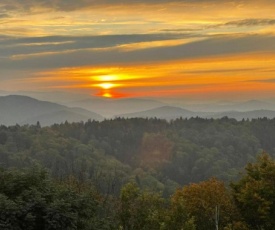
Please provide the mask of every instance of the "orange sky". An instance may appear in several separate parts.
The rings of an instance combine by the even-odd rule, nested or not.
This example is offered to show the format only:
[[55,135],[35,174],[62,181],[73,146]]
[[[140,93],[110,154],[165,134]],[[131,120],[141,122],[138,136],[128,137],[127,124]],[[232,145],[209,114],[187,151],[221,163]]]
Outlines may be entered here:
[[275,30],[274,1],[219,1],[207,0],[202,2],[198,1],[145,1],[138,4],[124,1],[88,1],[70,2],[63,0],[56,1],[50,0],[42,5],[40,1],[25,0],[24,4],[18,0],[13,1],[3,0],[0,4],[0,77],[1,81],[0,90],[9,91],[56,91],[79,92],[95,96],[116,98],[121,97],[164,97],[187,98],[191,100],[218,100],[229,99],[236,100],[266,98],[275,98]]

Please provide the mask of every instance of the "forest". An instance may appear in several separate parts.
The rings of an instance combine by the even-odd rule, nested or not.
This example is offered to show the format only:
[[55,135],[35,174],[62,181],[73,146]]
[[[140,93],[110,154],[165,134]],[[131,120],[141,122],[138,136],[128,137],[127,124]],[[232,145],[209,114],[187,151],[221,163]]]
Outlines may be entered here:
[[107,120],[57,124],[47,127],[41,127],[38,121],[36,125],[0,126],[0,229],[31,229],[70,229],[159,230],[207,230],[212,229],[233,230],[275,230],[275,119],[263,118],[239,121],[226,117],[219,119],[205,119],[197,117],[188,119],[181,118],[170,121],[154,118],[150,119],[136,118],[119,118]]

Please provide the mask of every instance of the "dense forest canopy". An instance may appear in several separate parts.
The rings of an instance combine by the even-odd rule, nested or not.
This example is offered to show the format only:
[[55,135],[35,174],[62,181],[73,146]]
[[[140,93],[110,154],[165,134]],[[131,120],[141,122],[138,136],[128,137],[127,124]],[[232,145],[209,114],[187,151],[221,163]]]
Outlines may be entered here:
[[[20,213],[23,223],[33,227],[28,229],[39,229],[32,219],[42,218],[46,229],[57,229],[60,222],[52,223],[49,216],[59,212],[64,216],[64,226],[60,229],[94,229],[117,229],[117,225],[122,229],[209,229],[215,226],[215,221],[211,219],[217,205],[221,206],[223,218],[219,223],[224,229],[258,229],[259,225],[263,229],[273,229],[273,219],[269,216],[275,212],[269,197],[274,197],[274,162],[266,154],[256,161],[258,155],[266,150],[271,157],[275,157],[275,119],[259,119],[238,121],[225,117],[221,119],[203,119],[198,117],[189,119],[177,119],[169,122],[165,120],[134,118],[130,119],[118,118],[111,120],[56,124],[49,127],[41,127],[39,122],[35,125],[0,127],[0,161],[2,170],[1,180],[9,181],[1,189],[0,207]],[[245,188],[256,185],[252,179],[254,171],[262,172],[266,164],[268,168],[270,182],[263,182],[267,177],[258,175],[258,186],[268,190],[270,195],[266,196],[255,190],[253,194],[258,194],[261,207],[260,213],[256,210],[251,213],[244,213],[254,201]],[[78,208],[78,203],[71,204],[65,197],[74,197],[75,202],[83,202],[89,196],[94,198],[87,203],[87,217]],[[201,191],[205,191],[200,199],[211,196],[216,192],[216,203],[206,199],[204,207],[200,207],[196,200]],[[29,207],[30,195],[25,195],[35,192],[34,201],[41,215],[36,217],[36,210]],[[15,189],[19,192],[13,196],[5,191],[13,190],[8,183],[14,184],[23,181],[21,187]],[[0,222],[3,226],[12,226],[13,218],[18,218],[9,213],[10,222]],[[25,204],[31,215],[26,219],[21,211]],[[35,168],[35,174],[23,171],[27,168]],[[23,229],[19,222],[17,228],[8,227],[2,229]],[[64,203],[57,203],[60,196]],[[75,205],[74,211],[67,206]],[[262,166],[254,162],[265,162]],[[42,186],[50,188],[44,191]],[[228,187],[233,182],[231,191]],[[50,196],[42,196],[48,192]],[[150,219],[143,219],[146,215]],[[84,221],[88,227],[84,228]],[[108,205],[116,207],[112,209]]]
[[[108,180],[115,180],[112,193],[119,191],[119,187],[127,181],[135,180],[141,187],[161,191],[170,194],[177,186],[202,181],[214,176],[225,181],[230,181],[237,178],[241,169],[249,162],[253,162],[260,152],[265,151],[274,157],[275,153],[275,119],[261,119],[236,121],[225,117],[221,119],[207,119],[195,118],[174,120],[170,122],[158,119],[143,119],[139,118],[127,119],[118,118],[113,120],[80,122],[76,123],[66,123],[41,128],[39,124],[28,126],[0,126],[0,152],[1,166],[22,168],[37,163],[49,169],[52,175],[57,178],[64,178],[71,174],[79,178],[96,181],[100,179],[102,191],[107,192]],[[102,182],[103,177],[107,184],[103,186]]]

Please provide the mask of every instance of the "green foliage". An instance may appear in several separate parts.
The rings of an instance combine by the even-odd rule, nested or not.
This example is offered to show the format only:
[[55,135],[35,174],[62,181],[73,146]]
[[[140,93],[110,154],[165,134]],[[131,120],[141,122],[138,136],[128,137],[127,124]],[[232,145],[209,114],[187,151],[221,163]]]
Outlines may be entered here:
[[137,229],[144,230],[157,230],[161,229],[164,224],[165,218],[164,200],[159,194],[141,191],[135,184],[129,183],[124,186],[121,191],[120,200],[120,208],[118,213],[121,226],[123,230],[133,230]]
[[218,207],[219,213],[219,225],[221,228],[226,226],[228,223],[232,223],[237,217],[237,215],[235,207],[229,193],[226,188],[223,182],[213,178],[209,180],[195,184],[191,184],[180,189],[176,192],[173,198],[175,200],[174,202],[178,209],[183,210],[178,213],[184,213],[184,211],[190,215],[194,217],[195,223],[198,229],[202,230],[215,229],[215,216]]
[[139,118],[129,119],[118,118],[113,120],[80,122],[76,123],[67,123],[41,128],[39,124],[28,126],[0,126],[0,165],[7,168],[12,167],[23,168],[38,163],[47,168],[55,178],[64,179],[71,175],[82,181],[93,181],[100,193],[118,195],[121,187],[135,176],[135,169],[142,169],[145,173],[137,183],[142,186],[157,191],[164,192],[166,196],[171,196],[176,185],[184,185],[193,182],[200,182],[214,176],[225,181],[235,180],[238,176],[238,172],[250,161],[254,160],[257,153],[264,147],[272,154],[275,148],[275,142],[272,137],[261,130],[268,130],[268,134],[274,135],[271,128],[275,120],[263,119],[237,122],[233,119],[203,119],[199,118],[179,119],[169,122],[157,119],[143,119]]
[[176,230],[180,229],[187,230],[196,230],[195,219],[194,217],[190,217],[190,213],[187,211],[186,207],[185,202],[179,189],[173,194],[171,198],[170,207],[169,218],[167,226],[170,226],[166,229],[172,230]]
[[251,229],[259,229],[270,230],[274,229],[275,223],[275,161],[271,158],[265,153],[261,154],[257,160],[254,164],[250,163],[246,166],[246,174],[237,182],[232,184],[233,192],[234,197],[237,205],[242,215],[249,225]]
[[[49,178],[47,173],[39,168],[32,168],[26,171],[10,170],[1,170],[0,175],[1,180],[0,187],[0,223],[1,229],[9,229],[13,230],[28,229],[47,229],[51,230],[58,229],[99,229],[94,227],[97,221],[96,212],[98,203],[90,191],[88,194],[87,192],[79,194],[72,190],[55,183]],[[87,224],[93,221],[93,224]]]
[[[255,161],[257,154],[264,149],[275,157],[275,133],[274,129],[275,119],[261,119],[237,121],[229,118],[213,119],[192,118],[188,119],[177,119],[170,122],[158,119],[126,119],[119,118],[100,122],[90,120],[86,122],[57,124],[50,127],[42,127],[38,124],[29,126],[0,126],[0,166],[6,169],[1,172],[0,198],[1,216],[0,229],[24,229],[24,225],[33,230],[40,224],[51,229],[119,229],[157,229],[202,229],[213,228],[213,213],[217,202],[220,206],[221,214],[220,225],[226,229],[245,230],[260,227],[266,230],[272,229],[274,212],[274,166],[269,157],[262,158],[255,164],[249,164],[246,169],[247,174],[233,185],[233,194],[239,213],[237,213],[225,185],[230,181],[237,181],[240,177],[239,173],[247,163]],[[48,170],[49,174],[42,170],[34,169],[33,165],[40,165]],[[10,170],[13,168],[19,169],[32,168],[33,173],[17,170]],[[213,177],[219,178],[215,181],[208,179]],[[175,193],[176,189],[185,186]],[[226,184],[220,183],[221,179]]]

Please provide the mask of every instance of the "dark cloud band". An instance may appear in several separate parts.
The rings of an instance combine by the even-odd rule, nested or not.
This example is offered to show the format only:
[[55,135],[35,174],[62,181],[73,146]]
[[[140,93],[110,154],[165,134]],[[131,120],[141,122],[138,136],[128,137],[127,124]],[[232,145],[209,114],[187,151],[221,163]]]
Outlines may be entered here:
[[[19,0],[1,0],[2,8],[11,11],[15,10],[30,11],[35,7],[55,10],[60,11],[71,11],[79,9],[87,8],[91,8],[101,6],[122,6],[142,4],[143,5],[152,5],[169,3],[169,4],[173,3],[182,4],[205,4],[209,3],[214,4],[219,4],[228,3],[227,0],[172,0],[23,0],[25,1]],[[245,2],[249,2],[248,0],[244,1],[245,0],[236,0],[234,1],[230,1],[230,3],[234,4],[242,4]],[[272,1],[268,0],[266,1]]]
[[168,61],[186,59],[201,58],[241,54],[247,54],[255,52],[264,52],[275,53],[275,36],[259,35],[250,35],[248,36],[217,36],[201,41],[193,42],[186,44],[174,46],[160,47],[142,49],[127,51],[119,49],[108,49],[103,51],[95,50],[79,50],[67,52],[60,52],[44,55],[33,56],[22,59],[5,59],[0,62],[0,68],[5,69],[39,69],[56,68],[93,65],[120,65],[151,62]]
[[260,26],[271,25],[275,25],[275,19],[245,19],[243,20],[233,21],[225,23],[226,24],[220,24],[223,26]]
[[125,45],[129,44],[145,42],[164,41],[181,39],[193,37],[195,36],[191,34],[174,34],[170,33],[168,34],[143,34],[121,35],[117,35],[81,36],[76,37],[72,36],[57,36],[35,37],[20,38],[8,37],[0,37],[0,53],[4,56],[8,57],[12,55],[28,54],[32,54],[44,52],[58,52],[74,50],[90,49],[95,48],[95,49],[115,47],[121,45]]

